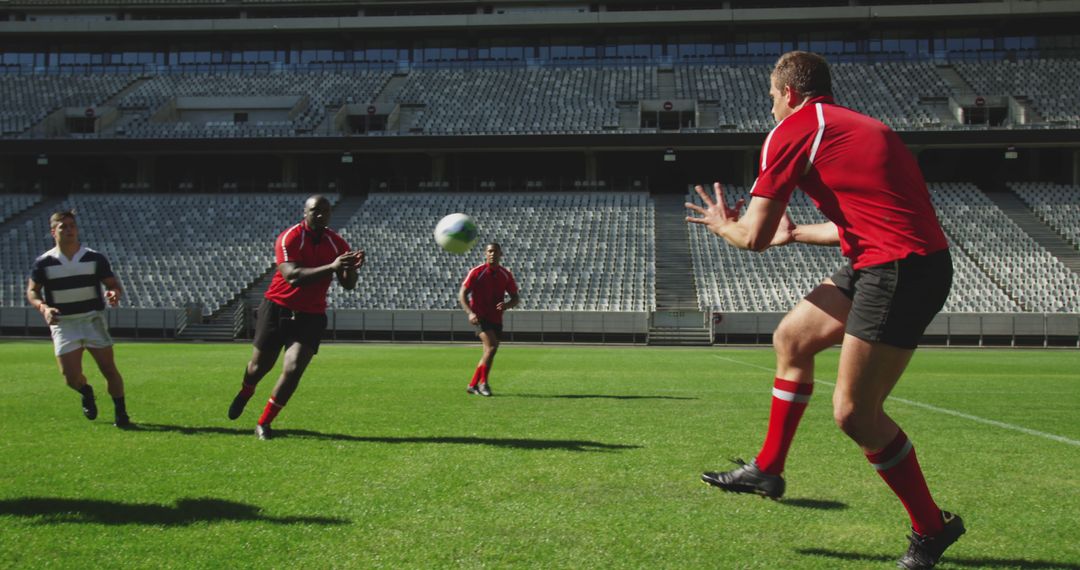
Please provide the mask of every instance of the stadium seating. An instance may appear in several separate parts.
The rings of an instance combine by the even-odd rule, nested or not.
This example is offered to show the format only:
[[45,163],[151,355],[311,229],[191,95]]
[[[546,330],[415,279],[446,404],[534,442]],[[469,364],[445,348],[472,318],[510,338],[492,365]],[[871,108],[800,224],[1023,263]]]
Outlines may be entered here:
[[1010,183],[1009,187],[1030,207],[1037,216],[1059,233],[1072,245],[1080,250],[1080,187],[1069,185],[1061,185],[1049,183]]
[[4,222],[10,217],[28,208],[41,200],[41,196],[36,194],[0,194],[0,223]]
[[[1080,310],[1080,278],[1032,239],[974,185],[959,183],[931,184],[931,195],[943,227],[955,244],[954,252],[964,252],[997,288],[1005,292],[1021,311],[1040,312],[1075,312]],[[963,289],[990,294],[994,289],[976,284],[959,284],[954,290]],[[1010,311],[1018,309],[1006,304],[995,310]]]
[[[588,67],[570,66],[415,68],[402,70],[400,90],[381,94],[394,72],[380,70],[229,73],[58,75],[0,75],[0,88],[11,95],[0,103],[0,136],[22,136],[57,108],[99,105],[115,97],[120,119],[97,134],[75,134],[71,137],[230,138],[335,135],[340,130],[327,119],[348,103],[367,104],[384,95],[410,109],[402,112],[397,130],[372,132],[376,134],[548,134],[553,133],[652,132],[628,125],[621,113],[639,101],[659,99],[660,83],[656,64]],[[945,123],[921,101],[925,99],[943,101],[956,93],[931,62],[833,63],[837,102],[876,117],[897,130],[966,128],[954,123]],[[769,66],[698,64],[673,65],[674,98],[698,101],[700,125],[685,128],[691,132],[765,132],[773,126],[767,94]],[[1025,97],[1044,122],[1026,126],[1080,125],[1080,112],[1068,97],[1068,86],[1080,82],[1080,59],[1034,59],[1017,61],[959,62],[953,68],[979,94]],[[227,119],[208,122],[154,118],[167,102],[181,96],[198,97],[296,96],[301,98],[288,118],[237,123]]]
[[[692,254],[700,309],[726,312],[765,311],[786,312],[823,279],[846,262],[840,255],[839,249],[796,244],[770,249],[763,253],[744,251],[731,247],[698,224],[689,227]],[[951,242],[955,274],[952,292],[943,310],[947,312],[1015,312],[1021,310],[962,249]],[[789,205],[789,211],[796,224],[826,221],[804,194],[796,190]],[[736,186],[725,186],[726,197],[732,203],[740,198],[749,199],[746,189]],[[687,192],[687,200],[700,205],[700,199],[694,192]]]
[[[59,208],[76,208],[83,244],[105,254],[110,260],[126,291],[125,306],[147,308],[183,307],[190,303],[201,303],[205,316],[213,313],[274,265],[272,242],[277,234],[300,219],[305,195],[297,194],[79,194],[70,196]],[[26,221],[23,228],[15,228],[0,236],[0,273],[0,303],[10,306],[25,306],[24,294],[30,265],[37,256],[55,245],[48,231],[48,220],[43,218]]]
[[506,194],[449,194],[414,193],[372,194],[341,232],[352,245],[367,251],[367,261],[355,292],[331,288],[331,305],[340,308],[416,309],[456,309],[459,285],[470,268],[483,262],[479,247],[463,257],[444,252],[435,245],[431,231],[442,216],[462,210],[478,220],[481,244],[498,240],[505,254],[505,264],[514,274],[522,292],[522,309],[536,310],[648,311],[655,308],[654,207],[647,193],[529,193]]

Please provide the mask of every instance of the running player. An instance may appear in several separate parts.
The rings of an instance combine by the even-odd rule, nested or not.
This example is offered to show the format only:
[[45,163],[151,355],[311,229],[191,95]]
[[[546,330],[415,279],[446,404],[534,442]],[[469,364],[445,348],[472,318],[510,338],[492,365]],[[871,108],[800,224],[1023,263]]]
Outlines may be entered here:
[[[105,302],[112,306],[118,305],[123,290],[105,255],[81,245],[75,212],[68,210],[50,215],[50,232],[57,246],[39,256],[33,264],[26,294],[28,302],[40,312],[50,329],[60,370],[69,387],[81,394],[83,415],[90,420],[96,419],[98,412],[93,389],[83,374],[82,361],[84,349],[89,351],[106,380],[108,391],[114,402],[114,425],[123,429],[132,427],[126,408],[123,379],[115,364],[112,340],[104,314]],[[103,298],[102,283],[105,287]]]
[[245,371],[241,388],[229,407],[228,418],[237,419],[253,394],[257,384],[274,366],[283,348],[285,357],[282,371],[254,431],[259,439],[268,440],[273,437],[271,423],[292,396],[307,366],[318,350],[327,322],[326,312],[328,290],[335,275],[342,288],[355,289],[359,270],[366,258],[363,250],[351,251],[348,243],[328,226],[331,214],[330,202],[322,195],[313,195],[305,203],[303,220],[280,234],[274,243],[277,270],[258,310],[253,352]]
[[501,265],[502,253],[501,246],[494,241],[485,246],[485,263],[471,269],[461,286],[458,297],[459,304],[468,315],[469,322],[478,328],[477,334],[483,344],[483,354],[467,389],[467,394],[492,395],[489,380],[490,371],[498,348],[503,327],[503,313],[521,303],[517,285],[511,272]]

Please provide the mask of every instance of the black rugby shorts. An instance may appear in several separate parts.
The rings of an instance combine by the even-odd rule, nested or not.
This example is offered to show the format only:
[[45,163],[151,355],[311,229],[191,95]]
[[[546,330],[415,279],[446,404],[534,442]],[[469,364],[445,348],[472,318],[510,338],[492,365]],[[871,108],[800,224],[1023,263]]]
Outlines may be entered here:
[[276,352],[294,343],[299,343],[317,352],[327,324],[327,315],[308,313],[291,310],[264,298],[258,309],[253,345],[261,351],[271,351]]
[[906,349],[915,349],[926,328],[943,306],[951,289],[953,270],[950,252],[946,249],[924,256],[913,254],[904,259],[855,270],[848,264],[837,271],[831,278],[836,285],[853,303],[847,320],[845,332],[866,341],[879,342]]

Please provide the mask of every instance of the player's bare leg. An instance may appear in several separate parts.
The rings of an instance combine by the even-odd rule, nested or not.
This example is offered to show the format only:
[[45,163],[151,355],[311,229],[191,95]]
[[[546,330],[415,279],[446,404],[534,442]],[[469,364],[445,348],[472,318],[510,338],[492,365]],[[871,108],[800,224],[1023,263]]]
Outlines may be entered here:
[[852,303],[830,280],[825,280],[794,307],[782,320],[773,335],[773,342],[776,355],[776,375],[774,381],[770,418],[765,440],[755,460],[749,463],[737,459],[738,469],[721,472],[706,472],[701,476],[704,482],[728,491],[750,493],[776,499],[784,495],[785,483],[781,476],[788,452],[804,410],[808,404],[814,381],[814,363],[816,354],[843,340],[845,323]]
[[476,392],[484,396],[492,396],[488,379],[500,342],[499,334],[493,330],[488,329],[479,333],[483,348],[483,352],[480,364],[482,376]]
[[912,525],[909,549],[899,562],[904,568],[924,568],[934,565],[945,549],[966,532],[960,517],[941,511],[931,496],[911,442],[903,431],[884,411],[884,402],[909,363],[914,350],[868,341],[847,334],[844,339],[837,382],[833,397],[835,422],[861,448],[868,460],[901,501],[909,513]]
[[83,373],[82,360],[84,349],[78,348],[57,357],[58,366],[68,386],[82,395],[82,408],[84,416],[93,421],[97,416],[97,407],[92,387],[88,383]]
[[282,371],[256,427],[256,434],[261,439],[272,439],[271,423],[294,393],[305,370],[315,354],[314,350],[300,343],[295,342],[286,348]]
[[115,425],[122,428],[131,427],[130,421],[126,409],[124,384],[122,376],[116,367],[113,346],[101,348],[87,348],[107,382],[108,391],[114,402],[115,420]]
[[241,389],[230,405],[228,413],[229,419],[237,419],[242,413],[244,408],[254,392],[256,386],[263,377],[272,370],[279,356],[280,350],[268,351],[263,351],[256,347],[253,351],[252,356],[245,368]]

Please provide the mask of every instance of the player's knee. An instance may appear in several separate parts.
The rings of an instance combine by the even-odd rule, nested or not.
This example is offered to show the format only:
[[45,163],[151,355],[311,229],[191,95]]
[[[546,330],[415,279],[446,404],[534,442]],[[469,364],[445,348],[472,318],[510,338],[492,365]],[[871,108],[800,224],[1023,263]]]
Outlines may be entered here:
[[63,371],[62,374],[68,386],[78,389],[85,383],[85,381],[81,372]]
[[841,431],[857,443],[861,442],[863,439],[869,435],[869,430],[873,424],[873,415],[868,413],[853,404],[834,403],[834,421]]
[[778,354],[789,359],[796,358],[807,355],[806,342],[806,336],[804,331],[799,331],[792,325],[782,322],[774,332],[772,337],[774,348]]

